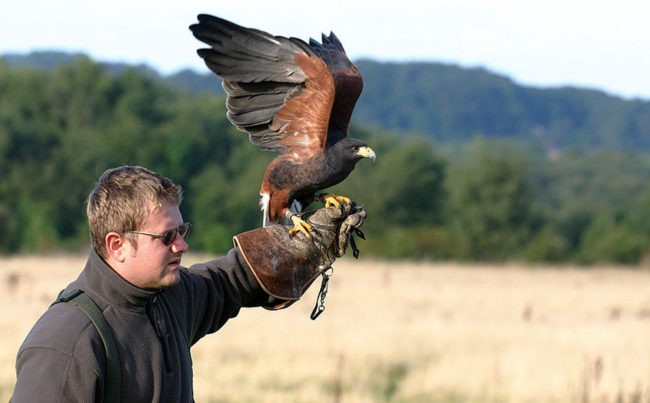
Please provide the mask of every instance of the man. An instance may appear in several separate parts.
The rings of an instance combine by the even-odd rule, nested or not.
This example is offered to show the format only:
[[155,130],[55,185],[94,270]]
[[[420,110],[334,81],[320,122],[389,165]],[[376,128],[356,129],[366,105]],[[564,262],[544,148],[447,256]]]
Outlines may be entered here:
[[[186,238],[191,226],[183,220],[179,207],[183,197],[180,187],[156,173],[141,167],[124,166],[105,171],[88,198],[87,212],[92,248],[86,265],[80,275],[63,291],[81,290],[97,305],[111,329],[119,355],[121,386],[117,392],[118,400],[126,402],[187,402],[193,400],[190,346],[207,334],[215,332],[229,319],[237,315],[241,307],[262,306],[272,310],[286,307],[299,298],[312,281],[339,256],[344,253],[350,231],[362,223],[366,211],[356,208],[346,211],[330,208],[319,209],[310,219],[316,230],[309,240],[301,234],[287,239],[287,228],[280,226],[259,229],[235,236],[236,246],[224,257],[186,268],[181,267],[181,257],[188,249]],[[108,385],[107,352],[98,328],[83,311],[68,303],[58,303],[51,306],[36,323],[19,350],[16,364],[17,380],[12,402],[100,402],[111,389]]]

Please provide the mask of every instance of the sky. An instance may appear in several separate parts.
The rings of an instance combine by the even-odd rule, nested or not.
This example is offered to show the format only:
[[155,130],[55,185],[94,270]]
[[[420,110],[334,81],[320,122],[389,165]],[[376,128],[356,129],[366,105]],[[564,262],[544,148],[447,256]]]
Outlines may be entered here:
[[465,67],[482,67],[527,86],[546,87],[570,86],[600,90],[626,99],[639,98],[650,101],[650,44],[649,3],[639,0],[602,1],[598,0],[345,0],[294,1],[256,0],[110,0],[106,1],[72,0],[8,0],[0,14],[0,54],[25,53],[36,50],[58,50],[84,53],[99,61],[123,62],[149,65],[165,75],[188,67],[201,73],[208,71],[194,51],[203,44],[193,38],[188,28],[200,12],[217,15],[244,26],[257,28],[276,35],[319,39],[321,32],[336,32],[351,59],[370,58],[379,61],[401,62],[416,61],[451,63]]

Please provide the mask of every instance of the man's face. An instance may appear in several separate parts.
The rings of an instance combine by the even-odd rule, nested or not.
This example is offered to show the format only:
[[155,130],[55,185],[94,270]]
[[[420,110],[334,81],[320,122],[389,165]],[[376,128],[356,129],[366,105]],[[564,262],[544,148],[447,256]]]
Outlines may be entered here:
[[[133,234],[137,239],[137,249],[127,242],[129,249],[125,262],[126,270],[123,274],[129,282],[138,287],[149,289],[158,289],[168,287],[178,283],[180,279],[179,271],[182,254],[187,251],[189,247],[186,241],[179,234],[169,245],[165,245],[162,239],[142,234]],[[151,212],[147,221],[143,227],[136,230],[156,234],[161,234],[182,224],[183,220],[178,206],[162,205]]]

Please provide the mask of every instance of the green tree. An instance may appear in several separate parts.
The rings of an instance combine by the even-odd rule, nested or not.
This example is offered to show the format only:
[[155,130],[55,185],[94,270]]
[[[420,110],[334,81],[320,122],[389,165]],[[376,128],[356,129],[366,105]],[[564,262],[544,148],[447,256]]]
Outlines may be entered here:
[[520,252],[530,237],[533,222],[532,201],[532,190],[529,183],[527,160],[513,148],[503,144],[481,140],[475,140],[466,147],[460,160],[450,170],[448,185],[450,197],[450,209],[449,224],[453,235],[454,255],[460,258],[486,260],[504,260]]
[[585,231],[580,247],[578,257],[580,262],[590,264],[601,262],[610,263],[621,263],[628,264],[637,263],[643,254],[648,249],[647,239],[644,235],[633,231],[630,226],[612,216],[602,215],[597,217]]

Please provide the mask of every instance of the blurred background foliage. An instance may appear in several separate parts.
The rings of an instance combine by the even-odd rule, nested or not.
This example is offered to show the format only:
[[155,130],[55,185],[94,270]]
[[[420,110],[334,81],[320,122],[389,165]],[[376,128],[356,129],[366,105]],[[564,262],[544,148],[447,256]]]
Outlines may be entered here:
[[[359,61],[366,85],[352,124],[352,134],[367,141],[377,153],[377,162],[361,161],[349,179],[331,190],[363,203],[370,214],[364,228],[368,240],[359,242],[363,255],[383,258],[492,261],[568,262],[582,264],[611,263],[637,264],[647,258],[650,247],[650,101],[620,99],[594,90],[526,88],[484,70],[432,64],[396,64]],[[139,164],[155,170],[184,186],[186,198],[181,211],[194,225],[190,241],[194,250],[223,254],[231,245],[232,235],[261,225],[258,191],[264,168],[275,155],[262,152],[226,120],[224,101],[213,76],[182,72],[173,77],[161,77],[147,68],[132,66],[109,66],[80,56],[43,68],[0,60],[0,224],[0,254],[87,249],[85,200],[96,179],[107,168],[124,164]]]

